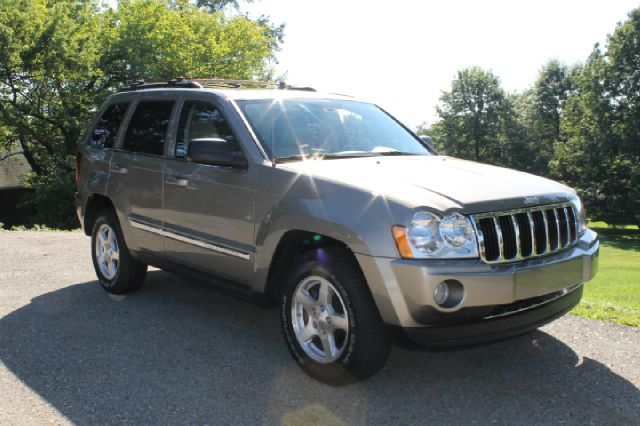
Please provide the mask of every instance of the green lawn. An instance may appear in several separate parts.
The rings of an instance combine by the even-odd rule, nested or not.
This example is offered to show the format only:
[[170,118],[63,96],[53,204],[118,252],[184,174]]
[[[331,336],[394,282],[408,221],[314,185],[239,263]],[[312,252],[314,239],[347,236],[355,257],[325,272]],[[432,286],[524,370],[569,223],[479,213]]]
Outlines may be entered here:
[[588,226],[599,233],[601,245],[599,269],[594,279],[586,284],[582,302],[571,312],[576,315],[591,318],[601,319],[631,326],[640,327],[640,231],[634,226],[612,228],[601,222],[594,222]]

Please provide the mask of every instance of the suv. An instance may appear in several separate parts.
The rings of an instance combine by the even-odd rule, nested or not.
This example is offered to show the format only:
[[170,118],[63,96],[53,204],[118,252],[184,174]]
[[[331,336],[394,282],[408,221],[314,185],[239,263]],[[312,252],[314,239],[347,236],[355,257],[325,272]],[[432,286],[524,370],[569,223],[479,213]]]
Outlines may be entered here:
[[580,301],[584,283],[592,278],[597,268],[599,245],[596,234],[585,227],[585,212],[574,190],[550,180],[503,168],[437,155],[431,146],[377,106],[345,96],[321,94],[310,89],[222,80],[177,80],[162,84],[139,84],[108,99],[81,140],[77,153],[77,212],[86,234],[92,237],[92,259],[100,284],[110,293],[127,293],[141,288],[148,265],[211,282],[254,299],[279,304],[284,339],[294,359],[305,372],[324,383],[339,384],[363,379],[379,371],[387,360],[393,342],[429,348],[461,347],[502,339],[528,332],[568,312]]

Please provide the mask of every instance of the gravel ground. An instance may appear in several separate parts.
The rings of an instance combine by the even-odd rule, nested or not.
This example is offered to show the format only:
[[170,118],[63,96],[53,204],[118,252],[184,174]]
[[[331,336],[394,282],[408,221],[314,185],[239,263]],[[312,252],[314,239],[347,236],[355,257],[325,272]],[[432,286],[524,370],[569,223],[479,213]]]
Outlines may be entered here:
[[256,424],[326,424],[497,423],[640,424],[640,330],[571,316],[567,316],[531,334],[516,339],[473,349],[443,352],[413,352],[395,349],[385,369],[364,383],[333,389],[307,378],[291,360],[279,331],[277,312],[228,297],[208,287],[159,270],[150,271],[145,288],[133,295],[117,297],[108,295],[97,285],[89,254],[89,239],[80,233],[0,232],[0,423],[23,424],[109,423],[138,424]]

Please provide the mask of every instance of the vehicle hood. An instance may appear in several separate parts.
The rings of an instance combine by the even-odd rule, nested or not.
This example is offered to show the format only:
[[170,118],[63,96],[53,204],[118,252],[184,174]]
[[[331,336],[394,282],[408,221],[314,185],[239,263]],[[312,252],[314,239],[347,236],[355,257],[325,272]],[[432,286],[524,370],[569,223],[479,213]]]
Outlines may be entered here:
[[551,180],[515,170],[443,156],[400,156],[398,157],[373,157],[327,160],[314,160],[287,163],[279,165],[315,177],[334,181],[368,191],[376,195],[381,195],[410,207],[429,207],[442,211],[456,210],[472,213],[510,209],[565,201],[575,193],[571,188]]

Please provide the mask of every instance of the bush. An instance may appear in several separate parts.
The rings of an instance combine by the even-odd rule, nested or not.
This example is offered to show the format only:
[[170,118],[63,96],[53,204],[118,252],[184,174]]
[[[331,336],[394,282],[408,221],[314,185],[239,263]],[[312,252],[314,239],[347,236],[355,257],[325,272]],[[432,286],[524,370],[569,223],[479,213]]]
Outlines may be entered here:
[[34,209],[35,213],[27,222],[31,226],[41,225],[50,228],[69,230],[80,227],[75,211],[74,196],[76,186],[73,172],[65,167],[56,169],[52,172],[42,175],[33,175],[28,178],[27,184],[35,190],[23,198],[22,205]]

